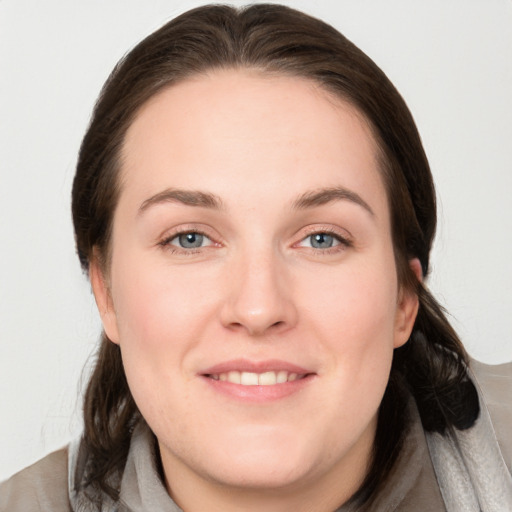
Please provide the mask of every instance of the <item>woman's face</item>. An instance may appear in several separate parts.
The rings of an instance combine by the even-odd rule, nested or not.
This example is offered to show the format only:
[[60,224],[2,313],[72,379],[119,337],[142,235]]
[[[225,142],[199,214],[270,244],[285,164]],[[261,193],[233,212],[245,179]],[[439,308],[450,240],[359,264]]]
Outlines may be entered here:
[[393,350],[407,341],[417,312],[417,297],[398,288],[388,204],[379,169],[376,147],[369,127],[355,109],[307,80],[288,77],[270,77],[248,71],[223,71],[182,82],[160,93],[144,106],[128,130],[122,154],[121,195],[114,217],[111,267],[104,281],[96,264],[92,265],[91,278],[108,337],[120,345],[129,386],[139,409],[158,438],[164,470],[172,489],[183,482],[253,489],[278,488],[291,490],[336,481],[338,486],[358,486],[365,473],[375,429],[377,411],[387,383]]

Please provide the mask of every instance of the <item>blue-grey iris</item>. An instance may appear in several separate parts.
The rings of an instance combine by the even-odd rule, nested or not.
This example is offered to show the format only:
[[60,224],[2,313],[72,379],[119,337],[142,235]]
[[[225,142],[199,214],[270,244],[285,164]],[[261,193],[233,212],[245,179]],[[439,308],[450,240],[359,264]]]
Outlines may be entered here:
[[202,234],[196,233],[188,233],[184,234],[180,234],[178,239],[181,247],[186,248],[198,248],[202,246],[204,237]]
[[324,233],[318,233],[310,236],[311,246],[314,248],[322,249],[331,248],[334,244],[334,236]]

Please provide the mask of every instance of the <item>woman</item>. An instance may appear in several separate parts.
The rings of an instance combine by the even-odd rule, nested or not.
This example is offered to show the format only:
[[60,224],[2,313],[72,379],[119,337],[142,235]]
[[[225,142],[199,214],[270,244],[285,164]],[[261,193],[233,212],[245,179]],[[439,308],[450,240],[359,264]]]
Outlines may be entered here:
[[[82,145],[73,188],[73,214],[79,258],[92,283],[104,330],[99,356],[84,402],[85,433],[81,440],[14,477],[1,488],[6,510],[50,509],[59,510],[507,510],[512,501],[510,418],[510,368],[502,368],[501,407],[493,408],[495,381],[479,393],[473,370],[490,380],[484,369],[474,368],[436,301],[422,283],[429,270],[429,255],[435,228],[435,194],[429,167],[410,113],[392,84],[368,57],[328,25],[282,6],[259,5],[240,10],[218,6],[198,8],[177,18],[144,40],[118,65],[104,87]],[[483,398],[488,395],[492,421]]]

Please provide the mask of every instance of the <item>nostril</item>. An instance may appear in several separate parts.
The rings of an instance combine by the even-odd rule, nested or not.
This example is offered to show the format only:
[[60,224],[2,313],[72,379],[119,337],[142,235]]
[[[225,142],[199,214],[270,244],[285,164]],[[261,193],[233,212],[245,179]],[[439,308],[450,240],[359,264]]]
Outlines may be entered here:
[[234,332],[240,332],[245,329],[250,335],[259,336],[265,333],[271,333],[275,334],[282,332],[296,323],[296,317],[297,313],[293,303],[282,297],[278,300],[270,294],[256,293],[254,285],[250,290],[247,285],[244,290],[236,294],[224,303],[220,312],[220,320],[223,326]]

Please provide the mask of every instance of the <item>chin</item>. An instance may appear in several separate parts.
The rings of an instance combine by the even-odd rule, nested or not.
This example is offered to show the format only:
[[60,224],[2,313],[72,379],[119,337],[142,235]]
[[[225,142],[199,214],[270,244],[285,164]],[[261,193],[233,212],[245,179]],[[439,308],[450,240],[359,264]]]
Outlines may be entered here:
[[161,453],[164,464],[172,472],[191,472],[202,480],[234,489],[275,490],[292,487],[298,483],[307,480],[309,475],[318,469],[322,459],[326,454],[322,454],[322,446],[294,433],[287,428],[266,425],[238,426],[234,428],[220,428],[216,431],[211,431],[209,435],[193,435],[196,442],[184,444],[169,436],[166,441],[160,438]]
[[236,487],[259,489],[276,489],[289,487],[306,480],[318,468],[322,450],[321,446],[314,447],[303,439],[299,439],[288,432],[254,432],[249,436],[231,436],[228,444],[220,443],[216,445],[221,450],[210,450],[211,456],[204,468],[209,478],[221,484]]
[[268,455],[250,452],[241,457],[233,457],[224,463],[220,463],[211,468],[206,468],[209,479],[234,488],[241,488],[259,490],[276,490],[291,487],[308,479],[314,465],[309,464],[303,458],[273,453]]

